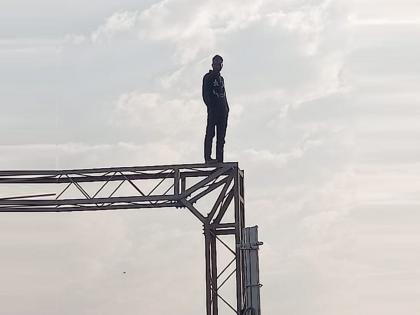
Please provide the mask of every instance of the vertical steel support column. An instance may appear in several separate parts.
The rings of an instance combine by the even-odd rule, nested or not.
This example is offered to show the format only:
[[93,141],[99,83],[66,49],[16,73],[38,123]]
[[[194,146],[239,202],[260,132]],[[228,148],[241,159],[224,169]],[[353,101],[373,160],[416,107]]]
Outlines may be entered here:
[[206,315],[212,315],[211,312],[212,307],[211,294],[211,240],[209,227],[206,223],[204,226],[205,244],[205,263],[206,285]]
[[242,231],[244,220],[241,209],[241,204],[243,199],[241,195],[240,183],[241,181],[239,168],[236,168],[234,178],[234,206],[235,228],[235,242],[236,264],[236,287],[237,303],[237,307],[236,311],[238,315],[241,314],[243,307],[243,282],[242,265],[243,267],[242,258],[242,254],[240,248],[242,241]]
[[217,247],[215,231],[212,231],[211,236],[211,252],[210,250],[211,256],[211,276],[212,298],[212,315],[218,315],[218,299],[217,286],[218,288],[217,279],[218,276],[217,271],[217,254],[216,245]]
[[[245,225],[244,200],[244,174],[237,166],[233,170],[233,183],[232,190],[229,194],[225,195],[226,206],[221,202],[218,215],[213,219],[214,212],[204,224],[206,271],[206,315],[219,315],[219,301],[226,303],[237,315],[241,315],[245,305],[244,257],[241,249],[243,236],[243,229]],[[227,301],[220,296],[218,290],[218,263],[217,250],[218,240],[226,246],[222,241],[217,239],[217,235],[231,235],[234,239],[235,247],[230,250],[235,256],[235,269],[233,272],[235,284],[236,306]],[[234,211],[229,214],[234,216],[234,220],[226,223],[220,223],[226,211]],[[223,284],[228,280],[229,276],[222,282]],[[181,177],[181,191],[182,189],[182,175]],[[232,200],[231,207],[228,207]],[[228,266],[222,271],[224,272]]]
[[[240,216],[241,226],[241,230],[240,234],[243,239],[243,230],[245,227],[245,201],[244,180],[244,171],[239,169],[238,170],[239,184],[240,203],[239,201],[240,207],[239,205],[240,211],[239,209]],[[241,277],[242,283],[242,309],[246,308],[245,307],[245,295],[246,289],[245,285],[246,285],[244,268],[243,270],[242,268],[242,279]],[[243,269],[245,264],[245,259],[242,254],[242,249],[241,252],[241,264]],[[242,245],[242,238],[241,240],[241,247]]]
[[174,195],[177,196],[180,194],[180,172],[178,168],[176,168],[174,172]]

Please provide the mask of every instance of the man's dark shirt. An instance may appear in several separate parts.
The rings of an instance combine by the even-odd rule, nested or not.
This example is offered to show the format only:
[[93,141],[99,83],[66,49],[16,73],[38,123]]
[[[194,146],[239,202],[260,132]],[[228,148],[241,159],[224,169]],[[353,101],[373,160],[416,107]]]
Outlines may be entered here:
[[202,93],[203,99],[209,111],[213,111],[213,110],[222,114],[226,114],[229,112],[229,108],[226,96],[224,81],[223,77],[218,73],[212,70],[211,70],[206,74],[204,75],[203,80]]

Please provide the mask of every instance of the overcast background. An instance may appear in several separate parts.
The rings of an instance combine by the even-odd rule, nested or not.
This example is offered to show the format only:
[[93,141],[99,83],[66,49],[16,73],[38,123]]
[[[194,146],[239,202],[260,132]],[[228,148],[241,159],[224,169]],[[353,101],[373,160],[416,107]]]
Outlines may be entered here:
[[[201,162],[206,113],[200,94],[202,75],[209,70],[212,55],[219,52],[225,59],[223,71],[231,110],[226,142],[226,160],[239,162],[246,175],[246,209],[248,225],[259,225],[263,246],[260,252],[262,314],[327,315],[417,314],[420,309],[420,91],[420,2],[416,0],[226,0],[222,1],[170,0],[161,1],[143,0],[62,1],[52,0],[0,0],[0,169],[57,169],[187,163]],[[0,314],[11,315],[204,314],[204,249],[201,227],[188,212],[176,210],[140,211],[70,214],[1,214],[0,219]]]

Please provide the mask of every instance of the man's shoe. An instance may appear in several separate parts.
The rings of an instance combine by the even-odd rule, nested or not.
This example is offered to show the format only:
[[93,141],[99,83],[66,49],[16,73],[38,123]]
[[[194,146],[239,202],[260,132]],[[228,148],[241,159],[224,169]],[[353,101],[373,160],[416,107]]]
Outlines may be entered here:
[[209,158],[211,159],[206,159],[205,162],[207,164],[216,164],[219,162],[215,159]]

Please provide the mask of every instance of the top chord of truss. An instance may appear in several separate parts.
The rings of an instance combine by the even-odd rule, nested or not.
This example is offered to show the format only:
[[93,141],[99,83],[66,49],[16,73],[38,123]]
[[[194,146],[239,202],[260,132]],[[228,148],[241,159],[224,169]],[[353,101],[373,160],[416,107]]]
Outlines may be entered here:
[[[79,181],[107,181],[109,178],[111,173],[129,174],[138,176],[145,175],[144,179],[149,178],[161,178],[175,170],[181,170],[190,171],[192,176],[193,173],[198,174],[202,172],[208,173],[215,169],[219,169],[222,167],[238,167],[238,162],[224,162],[226,163],[208,164],[201,164],[203,163],[191,164],[163,165],[145,166],[120,167],[98,168],[82,169],[60,170],[0,170],[0,183],[42,183],[63,182],[70,181],[69,177],[72,177]],[[88,176],[91,179],[87,180]],[[166,174],[164,175],[157,175],[159,174]]]
[[[206,217],[194,209],[193,204],[206,195],[218,188],[222,187],[221,199],[219,203],[231,201],[233,194],[233,180],[239,171],[237,161],[228,163],[208,164],[190,164],[151,166],[119,167],[64,170],[6,170],[0,171],[0,187],[19,184],[25,187],[42,187],[41,193],[35,194],[30,188],[27,194],[14,196],[0,195],[0,212],[51,212],[151,208],[174,207],[186,207],[196,215],[203,222]],[[92,189],[86,185],[98,185]],[[68,193],[72,190],[72,194]]]

